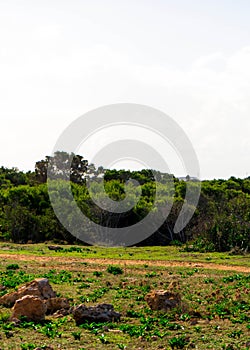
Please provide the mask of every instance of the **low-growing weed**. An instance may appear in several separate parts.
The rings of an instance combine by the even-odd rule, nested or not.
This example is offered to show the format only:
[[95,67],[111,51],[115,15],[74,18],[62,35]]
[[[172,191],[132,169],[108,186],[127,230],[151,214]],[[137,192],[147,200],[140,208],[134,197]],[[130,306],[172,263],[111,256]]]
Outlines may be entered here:
[[79,298],[82,303],[87,302],[96,302],[97,300],[98,299],[102,297],[105,293],[109,291],[109,289],[105,287],[103,287],[95,290],[91,293],[86,296],[82,296]]
[[79,340],[80,342],[81,336],[81,331],[76,331],[71,333],[75,340]]
[[19,265],[15,263],[11,264],[10,264],[6,266],[6,270],[15,270],[19,269]]
[[229,337],[232,338],[240,338],[240,337],[242,334],[243,333],[242,330],[237,330],[233,331],[233,332],[228,334]]
[[24,350],[32,350],[36,348],[36,345],[32,343],[25,343],[21,344],[21,349]]
[[123,272],[122,268],[121,268],[118,266],[114,266],[110,265],[107,269],[107,272],[112,274],[115,275],[123,274]]
[[185,336],[178,336],[171,338],[169,341],[169,345],[170,345],[172,349],[183,349],[188,343],[188,342]]
[[101,277],[103,275],[101,271],[95,271],[94,270],[93,275],[97,277]]
[[10,317],[10,313],[8,312],[1,312],[0,317],[0,324],[4,324],[8,321]]
[[154,271],[152,272],[147,273],[146,272],[145,277],[150,278],[156,277],[159,275]]
[[109,342],[107,338],[104,334],[101,334],[101,336],[99,336],[99,341],[100,339],[101,343],[105,344],[109,344]]
[[72,281],[72,273],[68,271],[64,270],[59,271],[59,272],[54,269],[52,269],[47,273],[42,276],[45,277],[49,279],[49,281],[55,284],[67,283],[71,283]]

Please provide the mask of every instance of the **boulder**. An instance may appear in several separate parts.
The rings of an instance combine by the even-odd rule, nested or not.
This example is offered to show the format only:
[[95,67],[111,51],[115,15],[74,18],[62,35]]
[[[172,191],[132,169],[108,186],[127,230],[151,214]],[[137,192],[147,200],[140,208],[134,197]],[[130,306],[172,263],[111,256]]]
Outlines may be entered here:
[[145,299],[149,306],[152,310],[159,310],[168,311],[175,307],[180,306],[181,304],[181,297],[179,293],[176,293],[170,290],[153,290],[145,296]]
[[47,278],[39,278],[27,283],[21,287],[15,292],[6,294],[0,298],[0,304],[10,307],[14,305],[17,300],[22,298],[24,296],[29,295],[37,297],[41,299],[47,299],[56,297],[56,293],[53,290]]
[[57,311],[63,309],[67,310],[70,309],[69,300],[66,298],[56,297],[45,300],[44,303],[46,304],[47,310],[47,314],[53,314]]
[[84,323],[85,321],[92,322],[108,322],[119,321],[121,316],[120,313],[114,311],[114,309],[113,305],[103,303],[105,304],[98,304],[97,306],[89,307],[88,307],[83,304],[80,305],[76,307],[73,311],[73,317],[75,320],[77,325]]
[[12,309],[12,314],[9,320],[13,320],[20,319],[21,315],[26,317],[28,321],[39,322],[43,321],[45,318],[45,314],[47,309],[45,303],[38,297],[30,295],[25,295],[20,299],[16,301],[14,306]]

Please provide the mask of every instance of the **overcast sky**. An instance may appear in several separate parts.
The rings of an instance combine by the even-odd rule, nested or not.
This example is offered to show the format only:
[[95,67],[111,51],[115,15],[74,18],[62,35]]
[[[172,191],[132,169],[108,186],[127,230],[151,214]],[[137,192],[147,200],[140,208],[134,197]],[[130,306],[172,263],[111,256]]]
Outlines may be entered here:
[[[161,110],[173,118],[185,131],[193,145],[200,163],[201,178],[227,178],[231,176],[245,177],[250,175],[249,155],[250,151],[250,2],[246,0],[188,0],[125,0],[49,0],[0,0],[0,114],[1,118],[0,165],[8,167],[16,166],[21,170],[33,170],[35,162],[50,154],[59,135],[73,120],[90,110],[107,104],[130,102],[148,105]],[[89,160],[94,147],[94,141],[81,152]],[[111,134],[98,137],[99,144],[107,143]],[[172,172],[182,175],[173,165]]]

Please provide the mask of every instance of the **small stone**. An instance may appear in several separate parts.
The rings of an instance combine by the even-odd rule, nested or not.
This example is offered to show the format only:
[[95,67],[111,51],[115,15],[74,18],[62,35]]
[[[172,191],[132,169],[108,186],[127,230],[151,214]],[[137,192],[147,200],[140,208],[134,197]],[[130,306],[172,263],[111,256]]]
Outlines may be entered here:
[[158,337],[154,335],[152,337],[151,335],[151,340],[154,341],[158,340]]
[[60,318],[68,315],[71,313],[71,308],[69,309],[61,309],[55,312],[55,314],[54,312],[52,316],[56,318]]
[[8,331],[5,333],[6,337],[6,338],[10,338],[14,336],[14,332],[10,331]]
[[4,285],[0,284],[0,291],[4,291],[6,288]]

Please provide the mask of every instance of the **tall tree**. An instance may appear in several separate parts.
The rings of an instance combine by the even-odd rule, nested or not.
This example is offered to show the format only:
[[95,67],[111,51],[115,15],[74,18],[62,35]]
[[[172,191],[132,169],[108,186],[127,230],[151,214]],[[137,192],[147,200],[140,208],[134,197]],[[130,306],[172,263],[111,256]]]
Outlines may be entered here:
[[50,175],[54,178],[69,178],[72,182],[77,183],[83,183],[85,174],[87,171],[88,165],[88,161],[82,156],[73,154],[73,153],[69,154],[69,153],[61,151],[56,151],[53,156],[46,156],[44,160],[38,161],[35,166],[36,178],[39,183],[44,183],[47,181],[48,169],[50,165]]

